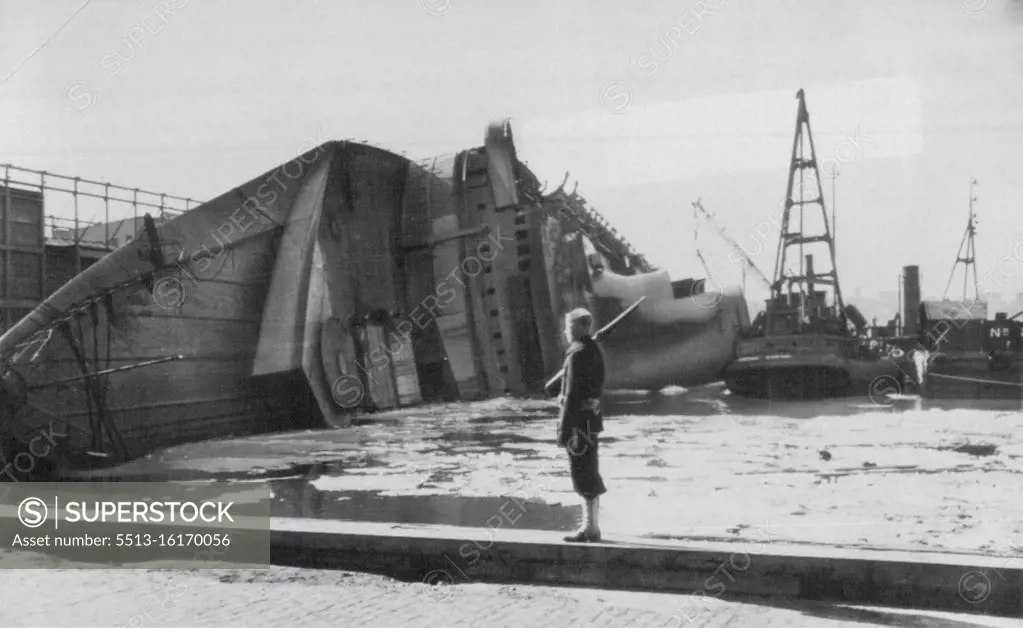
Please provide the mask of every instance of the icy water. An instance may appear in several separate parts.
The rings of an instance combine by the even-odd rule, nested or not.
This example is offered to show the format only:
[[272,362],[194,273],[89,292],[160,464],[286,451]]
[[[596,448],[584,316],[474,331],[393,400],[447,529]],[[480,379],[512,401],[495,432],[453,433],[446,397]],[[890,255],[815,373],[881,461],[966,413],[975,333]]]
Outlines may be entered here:
[[[735,398],[718,387],[671,394],[619,394],[608,397],[600,465],[610,492],[601,500],[604,535],[724,539],[755,533],[762,540],[925,550],[951,550],[1014,555],[1023,549],[1023,511],[1018,497],[1023,491],[1023,415],[1016,401],[926,402],[912,397],[877,403],[865,398],[803,402],[769,403]],[[345,520],[501,527],[557,531],[572,529],[580,513],[579,500],[572,492],[564,452],[554,447],[555,409],[551,401],[494,401],[387,412],[350,429],[284,434],[175,448],[137,466],[133,473],[199,473],[224,478],[266,478],[275,493],[275,515]]]

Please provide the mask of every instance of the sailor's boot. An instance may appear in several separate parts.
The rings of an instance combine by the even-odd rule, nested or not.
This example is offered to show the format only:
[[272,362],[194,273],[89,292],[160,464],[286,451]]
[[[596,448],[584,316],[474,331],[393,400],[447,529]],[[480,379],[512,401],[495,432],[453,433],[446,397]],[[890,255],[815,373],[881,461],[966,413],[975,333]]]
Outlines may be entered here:
[[579,530],[575,534],[564,537],[564,542],[575,543],[580,543],[589,541],[589,533],[593,524],[593,500],[586,499],[584,503],[584,519]]

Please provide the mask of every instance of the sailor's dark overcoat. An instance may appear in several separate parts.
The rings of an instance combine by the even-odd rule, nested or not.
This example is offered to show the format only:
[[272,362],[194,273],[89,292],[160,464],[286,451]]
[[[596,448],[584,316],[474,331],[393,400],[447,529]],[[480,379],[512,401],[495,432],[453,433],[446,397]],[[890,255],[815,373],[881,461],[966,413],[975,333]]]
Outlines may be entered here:
[[601,398],[605,377],[604,358],[597,344],[588,334],[570,345],[566,351],[565,372],[562,384],[562,401],[558,431],[558,444],[568,450],[574,491],[586,499],[593,499],[607,491],[599,472],[598,453],[598,436],[603,430]]

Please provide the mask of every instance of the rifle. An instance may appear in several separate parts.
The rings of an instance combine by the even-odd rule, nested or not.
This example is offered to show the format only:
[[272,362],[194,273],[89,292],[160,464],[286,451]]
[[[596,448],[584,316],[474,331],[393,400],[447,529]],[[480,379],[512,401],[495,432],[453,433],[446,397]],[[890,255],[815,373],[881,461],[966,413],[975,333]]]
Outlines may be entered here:
[[[612,332],[615,327],[619,324],[641,304],[648,297],[641,297],[606,325],[593,334],[592,337],[596,342],[600,342]],[[562,368],[546,383],[545,390],[549,396],[554,397],[560,394],[561,386],[561,382],[565,374],[565,369]]]

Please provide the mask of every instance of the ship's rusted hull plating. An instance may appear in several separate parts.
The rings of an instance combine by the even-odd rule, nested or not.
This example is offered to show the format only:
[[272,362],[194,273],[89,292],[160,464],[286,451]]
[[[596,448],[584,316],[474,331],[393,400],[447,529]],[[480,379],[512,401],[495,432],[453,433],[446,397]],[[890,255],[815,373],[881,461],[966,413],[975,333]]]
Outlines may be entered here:
[[[612,288],[610,274],[591,282],[593,239],[606,266],[642,269],[646,262],[626,246],[618,246],[609,227],[565,220],[566,205],[541,195],[536,178],[518,161],[508,123],[491,124],[482,147],[417,163],[375,147],[343,142],[330,142],[159,226],[150,221],[135,239],[97,262],[52,295],[0,338],[4,369],[0,382],[0,478],[26,479],[64,470],[115,464],[173,444],[277,430],[343,425],[356,409],[382,409],[441,399],[472,399],[539,392],[561,361],[560,316],[569,308],[587,304],[605,321],[634,299],[630,291]],[[610,349],[613,385],[643,388],[714,379],[733,352],[732,337],[744,322],[735,297],[705,295],[685,306],[652,303],[631,332],[624,328]]]

